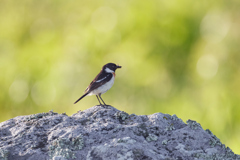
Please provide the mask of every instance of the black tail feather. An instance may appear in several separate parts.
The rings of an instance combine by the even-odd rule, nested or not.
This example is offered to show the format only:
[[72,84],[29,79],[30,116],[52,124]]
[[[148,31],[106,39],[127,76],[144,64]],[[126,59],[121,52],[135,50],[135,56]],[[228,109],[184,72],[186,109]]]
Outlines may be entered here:
[[89,94],[88,92],[86,93],[77,100],[74,104],[75,104],[83,98]]

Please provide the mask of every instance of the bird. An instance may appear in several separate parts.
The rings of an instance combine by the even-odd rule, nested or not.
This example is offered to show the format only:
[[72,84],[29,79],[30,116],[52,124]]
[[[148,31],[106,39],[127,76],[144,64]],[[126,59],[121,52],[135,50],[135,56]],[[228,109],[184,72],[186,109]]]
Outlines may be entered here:
[[102,68],[100,72],[94,79],[86,89],[84,94],[76,101],[73,103],[75,104],[81,100],[83,98],[88,95],[96,95],[97,98],[100,104],[101,107],[102,105],[102,104],[99,99],[100,98],[104,105],[104,106],[108,106],[106,104],[101,97],[102,94],[105,93],[113,86],[116,74],[115,73],[116,69],[121,68],[123,67],[118,65],[117,65],[114,63],[106,63]]

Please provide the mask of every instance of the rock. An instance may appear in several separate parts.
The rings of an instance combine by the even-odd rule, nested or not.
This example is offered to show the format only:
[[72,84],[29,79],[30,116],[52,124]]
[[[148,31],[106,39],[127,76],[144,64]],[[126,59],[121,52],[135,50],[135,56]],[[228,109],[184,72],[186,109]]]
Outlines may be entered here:
[[130,115],[122,111],[120,111],[110,106],[105,107],[95,106],[84,111],[80,111],[72,116],[68,116],[65,114],[59,114],[52,111],[45,113],[41,113],[33,115],[16,117],[7,121],[0,123],[0,160],[43,160],[47,159],[56,160],[76,159],[99,160],[143,160],[175,160],[214,159],[218,160],[222,159],[227,160],[240,160],[240,156],[233,153],[230,148],[226,148],[217,137],[212,134],[210,130],[203,130],[200,124],[189,119],[186,124],[179,118],[175,115],[172,116],[167,114],[157,113],[150,115]]

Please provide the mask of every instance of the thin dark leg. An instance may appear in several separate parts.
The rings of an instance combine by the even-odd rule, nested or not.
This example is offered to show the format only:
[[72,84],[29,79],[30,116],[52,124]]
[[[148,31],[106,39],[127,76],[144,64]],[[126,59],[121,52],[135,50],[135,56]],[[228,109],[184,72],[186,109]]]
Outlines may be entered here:
[[100,99],[101,99],[105,106],[107,106],[101,97],[101,94],[99,94]]
[[101,106],[102,106],[102,105],[98,97],[98,95],[96,95],[97,98]]

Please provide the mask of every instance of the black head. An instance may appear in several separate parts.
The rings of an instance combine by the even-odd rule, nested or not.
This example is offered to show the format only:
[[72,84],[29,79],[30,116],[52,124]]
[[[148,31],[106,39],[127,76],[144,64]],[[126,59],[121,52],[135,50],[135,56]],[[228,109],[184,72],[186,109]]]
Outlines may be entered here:
[[115,72],[116,68],[117,69],[122,67],[113,63],[109,63],[105,65],[104,65],[102,69],[106,71],[107,72],[112,72],[110,71]]

